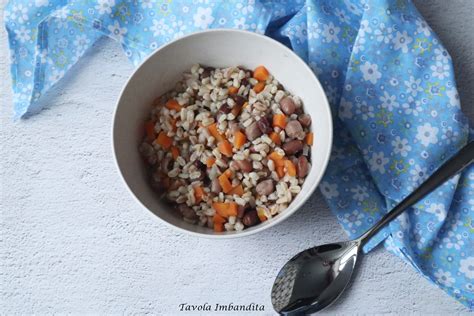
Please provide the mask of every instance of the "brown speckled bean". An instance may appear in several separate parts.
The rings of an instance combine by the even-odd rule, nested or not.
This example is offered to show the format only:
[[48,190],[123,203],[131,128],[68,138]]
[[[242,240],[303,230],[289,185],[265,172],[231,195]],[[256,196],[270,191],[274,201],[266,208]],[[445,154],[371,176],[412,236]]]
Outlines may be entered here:
[[257,121],[257,125],[261,132],[264,134],[271,132],[272,130],[270,122],[267,117],[262,117]]
[[234,122],[230,121],[232,122],[229,122],[229,128],[232,133],[235,133],[240,130],[239,125],[238,123]]
[[221,187],[217,178],[216,178],[212,180],[211,185],[211,192],[216,193],[220,193],[221,191]]
[[298,177],[303,178],[309,173],[310,167],[311,166],[308,161],[306,157],[307,156],[301,156],[298,158],[297,169]]
[[271,194],[274,190],[274,185],[273,180],[270,179],[262,181],[256,185],[256,192],[260,195],[267,195]]
[[191,208],[185,204],[180,204],[178,207],[178,209],[184,218],[191,220],[197,220],[198,217],[192,208]]
[[286,134],[291,138],[296,139],[303,140],[305,136],[305,134],[301,125],[299,121],[295,120],[292,120],[286,125],[285,130]]
[[257,124],[257,122],[254,122],[248,126],[245,130],[245,133],[248,140],[252,141],[262,135],[262,133]]
[[238,218],[242,218],[244,216],[245,212],[245,206],[239,205],[238,207],[238,211],[237,216]]
[[242,223],[246,226],[252,226],[256,225],[259,221],[258,216],[256,210],[251,210],[246,212],[242,219]]
[[282,145],[282,149],[285,151],[286,155],[293,155],[299,152],[303,149],[303,142],[299,140],[292,140],[288,142],[287,142]]
[[250,161],[246,159],[242,160],[238,160],[236,161],[239,166],[240,170],[247,173],[252,171],[252,165]]
[[288,97],[285,97],[280,100],[280,107],[283,112],[288,115],[290,115],[294,113],[296,108],[296,106],[292,98],[287,96]]
[[302,114],[298,116],[298,120],[304,128],[305,127],[309,127],[311,124],[311,116],[307,114]]

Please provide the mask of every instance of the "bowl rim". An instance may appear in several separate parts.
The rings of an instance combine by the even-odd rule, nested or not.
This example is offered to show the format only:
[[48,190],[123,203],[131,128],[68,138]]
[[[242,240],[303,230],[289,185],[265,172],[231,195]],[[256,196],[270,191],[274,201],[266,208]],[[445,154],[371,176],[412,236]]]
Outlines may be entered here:
[[[134,69],[123,86],[117,99],[113,113],[111,132],[111,141],[114,164],[122,180],[129,192],[142,208],[146,209],[148,214],[156,218],[169,227],[192,236],[211,239],[229,239],[243,237],[252,235],[275,226],[281,223],[299,210],[314,192],[319,185],[326,171],[329,162],[333,141],[333,129],[332,112],[325,92],[318,78],[305,61],[293,51],[283,44],[265,35],[259,33],[243,30],[233,29],[217,28],[193,32],[178,38],[157,48],[139,64]],[[271,42],[295,57],[298,63],[301,63],[316,82],[316,88],[322,92],[324,104],[327,110],[327,117],[325,118],[328,122],[329,129],[328,150],[322,165],[321,172],[307,192],[296,205],[293,205],[293,210],[289,212],[284,212],[275,217],[275,220],[267,225],[257,225],[253,230],[243,230],[239,232],[230,234],[223,233],[217,234],[207,234],[189,230],[175,225],[166,221],[146,207],[138,197],[133,192],[123,174],[118,162],[115,146],[116,137],[115,136],[115,128],[118,109],[124,93],[130,82],[141,67],[151,59],[156,54],[162,50],[178,41],[182,41],[194,36],[198,36],[204,33],[242,33],[249,36],[254,36],[264,41]]]

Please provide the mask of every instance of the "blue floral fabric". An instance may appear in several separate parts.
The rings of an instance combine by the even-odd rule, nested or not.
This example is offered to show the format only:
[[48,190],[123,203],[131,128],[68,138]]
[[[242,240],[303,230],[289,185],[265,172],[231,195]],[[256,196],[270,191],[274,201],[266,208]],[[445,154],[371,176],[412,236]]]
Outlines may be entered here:
[[[156,48],[185,34],[210,28],[237,28],[266,34],[289,46],[310,65],[323,85],[333,110],[335,130],[333,150],[329,166],[320,187],[331,209],[349,235],[355,238],[370,227],[388,210],[412,191],[445,160],[466,144],[469,138],[469,125],[461,111],[453,73],[451,57],[411,2],[406,0],[337,1],[311,0],[301,1],[265,0],[230,1],[192,0],[94,0],[76,1],[54,0],[16,0],[9,3],[5,10],[5,20],[10,42],[15,112],[19,118],[39,111],[37,100],[66,73],[96,40],[104,34],[119,41],[130,60],[137,65]],[[365,252],[383,242],[385,247],[408,262],[423,275],[469,308],[474,307],[474,166],[452,179],[389,225],[366,246]]]

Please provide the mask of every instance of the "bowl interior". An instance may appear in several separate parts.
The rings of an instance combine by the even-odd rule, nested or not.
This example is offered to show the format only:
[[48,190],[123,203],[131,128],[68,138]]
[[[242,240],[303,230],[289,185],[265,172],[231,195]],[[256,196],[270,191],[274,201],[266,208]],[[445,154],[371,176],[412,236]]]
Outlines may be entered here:
[[[324,93],[318,81],[306,64],[289,49],[270,38],[248,32],[229,30],[213,30],[189,35],[165,46],[153,53],[133,74],[124,88],[117,105],[113,127],[113,148],[118,166],[123,178],[135,197],[149,210],[167,223],[183,230],[201,235],[226,237],[247,235],[277,224],[293,213],[313,192],[320,180],[328,162],[332,140],[332,124],[330,110]],[[264,65],[288,90],[302,99],[305,110],[313,118],[312,129],[315,135],[311,161],[312,167],[300,192],[285,211],[268,221],[240,232],[215,233],[210,229],[187,223],[167,206],[160,201],[149,185],[145,167],[138,150],[143,134],[142,126],[149,114],[150,106],[154,99],[174,87],[175,83],[180,80],[182,73],[187,71],[196,63],[215,67],[242,66],[252,69],[259,65]]]

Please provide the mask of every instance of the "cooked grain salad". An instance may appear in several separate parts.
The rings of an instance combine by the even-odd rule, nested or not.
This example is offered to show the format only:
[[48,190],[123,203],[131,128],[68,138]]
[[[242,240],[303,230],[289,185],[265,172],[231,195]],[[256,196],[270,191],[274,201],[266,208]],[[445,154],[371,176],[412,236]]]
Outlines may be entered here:
[[185,221],[212,228],[217,232],[234,230],[239,231],[264,221],[282,212],[299,192],[310,169],[310,147],[313,142],[313,135],[310,131],[311,117],[304,113],[301,100],[287,91],[262,65],[253,71],[240,67],[216,68],[194,65],[177,84],[174,90],[168,92],[154,101],[149,120],[145,122],[145,136],[139,149],[149,167],[151,184],[160,196],[172,204]]

